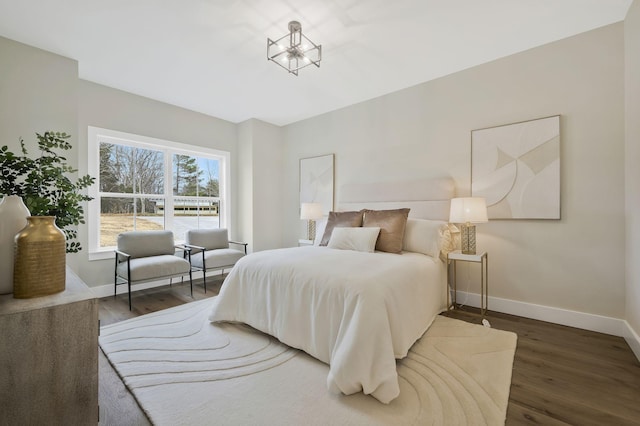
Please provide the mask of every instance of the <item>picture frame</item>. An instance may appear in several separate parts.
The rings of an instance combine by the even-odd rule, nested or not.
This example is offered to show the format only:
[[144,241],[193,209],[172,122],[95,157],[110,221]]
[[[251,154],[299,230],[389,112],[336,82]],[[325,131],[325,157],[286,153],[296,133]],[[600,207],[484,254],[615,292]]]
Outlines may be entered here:
[[328,216],[329,212],[333,210],[334,206],[334,154],[329,154],[313,157],[300,159],[300,173],[299,177],[300,203],[318,203],[322,204],[323,215]]
[[561,160],[560,141],[560,114],[547,117],[471,131],[471,193],[473,197],[485,197],[489,219],[544,219],[559,220],[561,215],[560,172]]

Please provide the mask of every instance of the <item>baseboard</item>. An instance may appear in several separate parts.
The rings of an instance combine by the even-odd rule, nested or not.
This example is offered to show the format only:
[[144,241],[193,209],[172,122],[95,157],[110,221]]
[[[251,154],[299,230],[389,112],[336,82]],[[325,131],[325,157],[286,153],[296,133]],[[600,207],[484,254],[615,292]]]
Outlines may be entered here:
[[625,332],[623,336],[634,353],[640,361],[640,337],[633,329],[627,321],[624,321],[625,328]]
[[[626,320],[558,308],[528,303],[493,297],[489,297],[488,310],[534,319],[578,328],[623,337],[627,337],[626,329]],[[457,302],[476,307],[480,307],[480,294],[457,291]],[[634,349],[634,353],[638,354]]]

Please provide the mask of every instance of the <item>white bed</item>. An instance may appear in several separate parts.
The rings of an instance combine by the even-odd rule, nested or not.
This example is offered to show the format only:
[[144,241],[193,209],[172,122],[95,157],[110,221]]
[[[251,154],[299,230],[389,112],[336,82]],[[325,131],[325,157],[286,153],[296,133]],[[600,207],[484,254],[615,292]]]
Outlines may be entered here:
[[255,253],[238,262],[227,278],[215,303],[209,320],[242,322],[277,338],[285,344],[300,349],[331,366],[327,383],[330,390],[347,394],[363,391],[386,403],[397,397],[399,393],[395,359],[403,358],[416,340],[424,333],[435,317],[443,308],[444,287],[441,283],[443,261],[422,254],[406,252],[401,254],[369,253],[312,246],[274,250]]
[[[371,253],[314,246],[257,252],[241,259],[230,273],[214,303],[210,318],[212,322],[242,322],[271,335],[290,346],[301,349],[331,366],[326,383],[331,391],[347,394],[363,392],[387,404],[400,394],[395,360],[405,357],[414,342],[421,337],[446,304],[446,269],[440,255],[443,231],[448,229],[443,221],[413,219],[408,220],[402,253]],[[420,216],[425,216],[429,210],[441,220],[452,193],[452,185],[446,182],[438,187],[441,198],[433,200],[394,201],[374,204],[376,208],[419,203]],[[365,207],[368,203],[355,200],[358,206]],[[353,192],[360,194],[368,192],[360,188]]]

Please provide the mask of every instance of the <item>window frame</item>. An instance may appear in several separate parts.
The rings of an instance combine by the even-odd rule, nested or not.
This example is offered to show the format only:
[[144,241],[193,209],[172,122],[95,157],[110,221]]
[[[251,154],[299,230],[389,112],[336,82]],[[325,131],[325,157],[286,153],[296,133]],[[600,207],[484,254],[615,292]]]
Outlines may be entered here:
[[119,195],[118,193],[101,193],[100,188],[100,143],[103,142],[159,151],[164,153],[164,169],[165,173],[164,194],[156,195],[144,194],[120,194],[128,198],[146,198],[163,197],[165,201],[165,222],[164,229],[172,230],[173,220],[173,199],[180,196],[174,196],[172,188],[172,163],[174,154],[213,158],[219,161],[219,219],[220,227],[231,228],[230,165],[230,153],[226,151],[160,139],[101,128],[88,126],[88,173],[96,178],[95,183],[88,188],[88,195],[94,198],[88,204],[87,213],[89,260],[100,260],[113,258],[114,247],[100,247],[100,212],[101,198]]

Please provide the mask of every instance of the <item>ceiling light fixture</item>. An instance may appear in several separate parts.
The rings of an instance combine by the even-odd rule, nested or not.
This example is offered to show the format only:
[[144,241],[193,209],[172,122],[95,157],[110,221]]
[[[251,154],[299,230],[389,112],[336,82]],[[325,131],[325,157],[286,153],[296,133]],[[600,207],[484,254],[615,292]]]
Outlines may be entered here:
[[[322,51],[321,45],[317,45],[302,34],[301,24],[297,21],[290,21],[288,25],[289,33],[282,37],[276,40],[267,39],[267,59],[286,69],[288,72],[297,76],[299,70],[312,64],[320,68],[320,64]],[[287,37],[289,45],[285,46]]]

